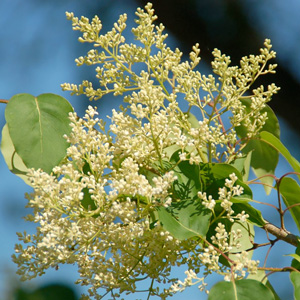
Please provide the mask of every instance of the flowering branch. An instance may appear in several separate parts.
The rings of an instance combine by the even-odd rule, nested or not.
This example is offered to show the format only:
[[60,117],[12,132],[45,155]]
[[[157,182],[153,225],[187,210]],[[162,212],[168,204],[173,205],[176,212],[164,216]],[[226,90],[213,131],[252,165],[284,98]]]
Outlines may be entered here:
[[[182,54],[178,49],[172,50],[165,44],[164,25],[155,25],[156,18],[151,2],[144,9],[138,8],[136,26],[132,31],[137,44],[128,44],[123,34],[126,28],[127,14],[122,14],[111,30],[101,35],[102,25],[97,15],[91,20],[85,17],[78,18],[72,13],[65,13],[74,30],[81,32],[80,42],[91,43],[92,49],[76,60],[77,65],[95,66],[97,87],[85,79],[81,84],[62,83],[62,89],[78,95],[84,94],[91,100],[97,100],[110,93],[124,97],[124,106],[112,111],[108,125],[98,118],[97,108],[89,106],[84,116],[80,118],[66,100],[50,94],[45,96],[17,95],[7,107],[8,129],[3,136],[9,148],[2,152],[8,157],[10,169],[18,175],[25,168],[26,179],[35,191],[27,197],[32,213],[25,218],[37,225],[36,234],[18,233],[20,244],[16,244],[13,258],[22,280],[28,280],[45,273],[48,268],[58,269],[59,264],[75,264],[79,267],[77,283],[88,286],[88,293],[83,299],[100,299],[109,294],[115,299],[127,294],[139,291],[139,283],[148,279],[147,300],[153,295],[165,299],[193,284],[199,285],[199,289],[207,291],[205,280],[210,273],[220,274],[228,283],[213,286],[212,300],[221,299],[230,281],[235,292],[233,299],[238,294],[248,294],[247,290],[260,290],[265,294],[272,293],[259,280],[248,280],[249,275],[256,276],[260,261],[252,260],[252,251],[266,245],[271,245],[266,257],[277,240],[282,240],[297,247],[299,239],[284,228],[281,198],[300,229],[298,198],[300,187],[296,181],[285,176],[278,180],[274,175],[280,153],[284,156],[299,176],[300,163],[290,155],[279,139],[279,122],[267,103],[280,90],[274,84],[253,88],[253,83],[259,76],[274,73],[276,65],[268,62],[277,56],[267,38],[258,55],[243,57],[238,66],[231,66],[231,59],[216,48],[213,52],[212,74],[204,75],[196,68],[200,61],[198,43],[193,47],[188,61],[182,61]],[[269,194],[276,180],[279,206],[267,203],[268,207],[276,208],[280,215],[281,229],[265,221],[261,211],[251,205],[257,202],[249,185],[257,180],[248,181],[250,167]],[[42,146],[58,145],[61,153],[55,160],[43,155],[29,155],[31,144],[25,144],[24,137],[30,136],[33,144],[38,140]],[[38,112],[56,129],[45,139],[39,117],[23,119],[25,103],[29,111],[39,101],[46,104],[38,106]],[[254,243],[255,225],[276,236],[275,241],[258,245]],[[183,282],[174,277],[172,271],[175,265],[188,267]],[[32,146],[35,152],[45,148]],[[44,158],[36,164],[36,156]],[[162,290],[160,282],[169,286]],[[20,166],[16,153],[24,164]],[[284,270],[275,267],[271,272]],[[34,136],[32,128],[39,128]],[[21,131],[26,124],[28,131]],[[64,135],[65,141],[57,142]],[[17,115],[12,107],[19,109]]]

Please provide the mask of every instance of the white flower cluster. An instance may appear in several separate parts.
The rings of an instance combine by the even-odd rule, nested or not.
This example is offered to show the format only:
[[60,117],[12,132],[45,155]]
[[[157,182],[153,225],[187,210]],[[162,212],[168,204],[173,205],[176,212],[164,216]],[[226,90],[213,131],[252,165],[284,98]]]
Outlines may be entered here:
[[143,175],[139,173],[139,164],[130,156],[120,161],[119,149],[113,144],[109,135],[102,132],[104,125],[95,117],[97,113],[95,109],[89,107],[84,118],[78,118],[75,112],[70,115],[72,132],[68,139],[71,144],[67,151],[68,155],[63,164],[54,168],[51,175],[39,170],[31,170],[30,175],[34,193],[28,196],[29,204],[34,210],[33,215],[28,215],[26,219],[38,224],[36,234],[18,233],[19,239],[28,245],[24,248],[21,244],[16,245],[14,260],[19,265],[18,273],[24,281],[43,274],[50,267],[55,268],[60,264],[77,264],[80,277],[77,283],[89,286],[89,296],[98,298],[100,287],[107,290],[132,291],[136,289],[136,278],[143,277],[168,282],[171,266],[180,263],[179,253],[184,249],[178,241],[161,227],[154,217],[155,206],[160,205],[167,207],[171,204],[170,186],[176,178],[171,170],[153,178],[152,183]]
[[[233,202],[231,200],[232,197],[242,195],[244,188],[239,185],[235,185],[238,178],[234,173],[229,175],[229,179],[225,179],[225,185],[223,188],[219,188],[218,194],[219,194],[218,202],[221,202],[221,206],[226,214],[228,219],[232,222],[234,222],[234,218],[238,219],[242,222],[245,222],[249,216],[243,211],[235,216],[233,216],[234,212],[232,209]],[[198,196],[202,201],[203,205],[210,210],[214,210],[216,202],[211,195],[207,196],[206,192],[199,191]]]
[[[192,163],[204,162],[213,160],[230,162],[238,156],[241,149],[247,144],[247,140],[259,133],[267,118],[267,114],[261,112],[274,93],[280,90],[273,84],[269,85],[266,92],[262,86],[251,91],[251,85],[261,75],[274,72],[276,65],[267,62],[277,55],[271,48],[270,40],[266,40],[260,54],[242,58],[239,66],[230,66],[230,58],[216,49],[213,51],[214,59],[211,66],[218,79],[211,75],[205,76],[195,69],[200,61],[198,44],[193,47],[190,56],[190,61],[181,62],[182,53],[178,49],[172,50],[166,45],[165,40],[168,34],[163,34],[164,26],[161,24],[155,27],[154,22],[157,18],[150,2],[142,9],[138,9],[136,22],[138,26],[132,29],[135,39],[139,41],[141,45],[127,44],[122,34],[126,27],[126,15],[122,15],[111,31],[101,35],[102,24],[97,16],[90,21],[86,17],[76,18],[73,13],[67,13],[67,18],[71,20],[73,29],[82,32],[82,36],[79,41],[93,44],[94,48],[89,51],[87,55],[76,60],[78,65],[95,65],[96,76],[99,81],[99,87],[95,89],[91,82],[84,81],[79,85],[66,83],[62,85],[63,90],[67,90],[74,94],[84,94],[91,99],[98,99],[109,93],[116,95],[126,94],[124,101],[128,103],[129,112],[136,118],[131,118],[123,112],[114,111],[113,116],[116,126],[111,129],[129,140],[122,147],[130,146],[131,154],[140,157],[139,163],[146,158],[141,154],[148,151],[149,156],[159,156],[164,157],[164,149],[169,146],[176,145],[182,150],[181,159],[187,159]],[[188,120],[188,114],[181,111],[178,102],[183,100],[187,102],[189,114],[192,108],[197,114],[198,124],[191,124]],[[247,129],[247,136],[242,145],[238,142],[236,128],[243,124]],[[143,148],[144,143],[140,140],[149,140],[149,133],[156,138],[155,146],[150,143],[149,147]],[[226,128],[222,118],[228,118],[227,112],[231,112],[230,126]],[[251,99],[250,112],[245,105],[243,99]],[[141,127],[141,122],[151,120],[148,126]],[[200,97],[204,91],[205,96]],[[148,163],[148,159],[142,163]],[[223,152],[218,151],[223,148]]]
[[233,279],[240,279],[245,277],[247,273],[252,274],[256,274],[259,261],[257,260],[251,260],[249,252],[245,251],[240,252],[230,256],[230,258],[227,257],[228,261],[232,267],[228,269],[220,263],[220,258],[223,254],[226,256],[232,252],[233,248],[237,249],[241,247],[240,241],[242,237],[241,230],[238,229],[236,230],[231,229],[231,231],[227,232],[224,224],[220,223],[215,227],[216,234],[211,237],[212,244],[209,245],[203,249],[203,252],[198,255],[199,258],[206,269],[206,274],[210,274],[211,272],[215,272],[220,274],[224,276],[224,280],[229,281]]
[[[257,134],[266,121],[266,115],[260,112],[278,88],[271,84],[266,91],[261,87],[251,91],[251,86],[258,76],[274,72],[275,65],[268,65],[268,61],[276,56],[268,39],[258,56],[243,57],[239,66],[230,67],[230,58],[214,50],[213,72],[219,77],[203,75],[195,69],[199,62],[199,45],[194,45],[188,62],[181,62],[182,53],[178,49],[172,50],[164,43],[167,36],[162,25],[154,26],[156,17],[150,3],[137,11],[137,27],[132,30],[139,45],[127,44],[123,35],[126,25],[126,15],[122,15],[111,31],[101,36],[102,25],[98,17],[91,19],[74,17],[73,13],[67,13],[67,18],[72,21],[73,29],[81,32],[80,42],[91,42],[94,46],[85,57],[80,57],[75,61],[79,65],[94,65],[99,86],[95,89],[91,82],[85,81],[78,85],[64,83],[62,87],[74,94],[84,94],[91,99],[98,99],[106,94],[123,95],[127,107],[112,111],[108,131],[102,120],[97,119],[97,110],[90,106],[82,119],[74,113],[70,114],[72,133],[66,138],[70,144],[65,160],[49,174],[39,170],[31,170],[30,175],[34,193],[28,196],[29,207],[33,208],[33,214],[26,219],[37,224],[36,234],[18,233],[19,238],[26,246],[18,244],[13,259],[18,265],[18,272],[24,280],[41,275],[49,268],[55,268],[60,264],[77,264],[79,275],[78,283],[89,287],[87,299],[91,298],[100,299],[100,288],[115,296],[119,293],[136,291],[138,282],[145,278],[152,281],[148,294],[164,298],[192,284],[200,284],[200,290],[205,289],[204,278],[197,278],[200,267],[204,265],[208,274],[214,271],[227,275],[225,266],[220,266],[219,257],[239,245],[240,231],[227,232],[223,224],[219,223],[210,242],[189,240],[179,241],[163,228],[159,221],[157,207],[168,210],[173,202],[172,185],[177,178],[174,170],[179,163],[187,161],[191,164],[218,162],[230,163],[236,159],[249,139]],[[203,191],[198,193],[203,205],[213,213],[217,205],[224,211],[217,216],[231,221],[247,222],[248,214],[243,211],[236,215],[232,208],[232,197],[243,194],[243,187],[236,185],[237,175],[231,174],[219,191],[217,201]],[[256,264],[241,253],[231,270],[240,276],[244,276],[244,270],[255,272]],[[184,282],[177,282],[170,274],[173,266],[188,264],[187,277]],[[241,145],[235,129],[242,124],[249,129]],[[161,291],[153,282],[173,284],[171,288]],[[246,97],[251,99],[251,112],[241,101]],[[230,111],[230,125],[226,129],[222,119],[228,116]],[[185,100],[187,105],[187,111],[183,112],[180,105]],[[174,162],[174,154],[179,154],[179,161]]]
[[173,293],[181,292],[185,290],[188,287],[194,285],[198,285],[198,287],[200,291],[204,291],[208,293],[208,290],[206,290],[207,283],[204,282],[205,277],[203,277],[199,278],[196,273],[192,270],[191,269],[186,271],[185,272],[186,277],[183,282],[180,280],[179,280],[171,286],[170,291]]

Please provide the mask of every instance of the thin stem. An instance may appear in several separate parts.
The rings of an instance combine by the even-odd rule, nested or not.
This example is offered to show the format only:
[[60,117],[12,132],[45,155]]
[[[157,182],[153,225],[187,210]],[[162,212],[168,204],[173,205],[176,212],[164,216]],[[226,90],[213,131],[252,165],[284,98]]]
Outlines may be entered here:
[[267,252],[264,262],[263,267],[265,267],[267,263],[267,260],[269,256],[271,250],[275,242],[273,241],[272,243],[271,240],[269,240],[270,242],[270,246]]
[[275,181],[279,179],[274,175],[272,174],[265,174],[267,175],[263,175],[252,180],[245,182],[249,185],[250,184],[263,184],[261,183],[260,183],[255,182],[265,177],[272,177]]
[[8,104],[9,101],[4,99],[0,99],[0,103]]
[[280,185],[281,181],[283,178],[282,176],[280,179],[276,180],[277,193],[278,203],[278,211],[280,215],[280,221],[281,227],[284,231],[285,230],[284,219],[283,215],[284,215],[282,208],[280,192]]
[[151,293],[153,288],[154,278],[152,278],[151,284],[149,288],[149,291],[147,299],[148,300],[150,299]]
[[284,214],[289,210],[294,207],[299,206],[300,206],[300,203],[295,203],[297,204],[294,204],[290,206],[289,206],[283,211],[283,215]]

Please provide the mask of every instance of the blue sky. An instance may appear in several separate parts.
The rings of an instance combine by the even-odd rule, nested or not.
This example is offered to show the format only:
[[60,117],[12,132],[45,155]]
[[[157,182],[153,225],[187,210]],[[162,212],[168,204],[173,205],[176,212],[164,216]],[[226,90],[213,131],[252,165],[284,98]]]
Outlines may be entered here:
[[[84,54],[86,49],[85,45],[77,45],[78,33],[72,31],[70,22],[65,19],[65,11],[74,11],[75,15],[90,15],[95,5],[95,0],[85,0],[84,5],[78,0],[44,1],[32,0],[1,0],[0,5],[0,99],[9,99],[14,95],[20,93],[29,93],[36,95],[43,93],[57,93],[67,98],[79,113],[83,111],[83,103],[88,104],[86,99],[78,97],[70,97],[69,94],[61,91],[60,84],[66,82],[80,82],[82,74],[77,69],[74,62],[76,57]],[[300,79],[300,25],[299,20],[300,8],[299,1],[295,0],[281,1],[267,1],[245,0],[244,4],[253,25],[259,29],[263,37],[270,37],[278,54],[279,61],[288,65],[290,69],[294,71],[294,76]],[[9,287],[13,280],[17,280],[15,273],[16,268],[11,261],[10,257],[13,252],[14,245],[17,241],[16,231],[33,230],[32,225],[23,221],[22,217],[26,215],[24,193],[31,190],[18,178],[9,172],[1,154],[0,156],[0,292],[1,296]],[[99,0],[97,4],[101,3],[103,15],[99,15],[104,23],[104,28],[108,29],[121,13],[127,12],[131,20],[134,15],[135,5],[134,1],[109,1]],[[25,284],[34,287],[39,284],[55,280],[71,283],[77,278],[73,268],[69,266],[58,272],[52,271],[44,276]],[[289,147],[296,158],[300,159],[300,142],[294,142],[300,140],[284,121],[280,120],[282,128],[282,140]],[[96,103],[104,117],[117,105],[112,100],[104,104]],[[183,295],[191,300],[200,298],[197,289],[192,289]],[[5,105],[0,104],[0,129],[5,124],[4,115]],[[282,174],[288,170],[288,166],[282,161],[278,173]],[[294,251],[291,247],[283,251]],[[182,295],[178,295],[175,299],[182,299]],[[264,197],[259,192],[257,197]],[[175,38],[170,41],[176,42]]]

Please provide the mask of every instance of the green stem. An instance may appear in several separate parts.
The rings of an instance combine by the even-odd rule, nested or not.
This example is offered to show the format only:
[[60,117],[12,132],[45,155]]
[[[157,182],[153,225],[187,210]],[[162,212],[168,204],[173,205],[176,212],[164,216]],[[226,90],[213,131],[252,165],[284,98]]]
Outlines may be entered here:
[[149,300],[151,295],[152,290],[154,281],[154,277],[151,282],[151,284],[149,288],[149,292],[148,295],[147,300]]

